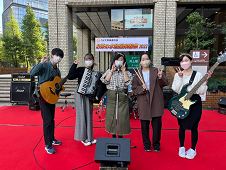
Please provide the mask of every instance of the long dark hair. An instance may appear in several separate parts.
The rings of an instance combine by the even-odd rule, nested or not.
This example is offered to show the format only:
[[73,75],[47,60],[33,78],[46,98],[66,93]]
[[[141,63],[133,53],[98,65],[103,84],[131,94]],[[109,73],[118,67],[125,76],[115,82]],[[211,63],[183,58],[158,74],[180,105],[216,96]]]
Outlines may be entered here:
[[[123,65],[126,61],[126,58],[124,54],[122,53],[115,53],[117,54],[113,57],[113,61],[112,59],[110,70],[111,69],[115,61],[116,60],[117,60],[121,57],[123,57],[124,60]],[[128,67],[127,62],[125,65],[127,71]]]

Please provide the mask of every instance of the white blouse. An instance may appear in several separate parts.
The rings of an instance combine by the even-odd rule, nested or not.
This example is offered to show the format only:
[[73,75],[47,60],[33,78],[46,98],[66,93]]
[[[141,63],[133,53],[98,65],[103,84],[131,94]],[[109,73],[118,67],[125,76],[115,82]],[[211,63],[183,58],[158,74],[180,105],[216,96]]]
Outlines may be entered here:
[[[182,75],[184,76],[181,79],[178,74],[177,72],[174,77],[174,82],[173,80],[172,88],[175,92],[180,93],[182,88],[185,84],[188,84],[191,76]],[[197,72],[194,79],[193,83],[187,87],[188,92],[189,91],[201,80],[203,76],[202,73],[198,72]],[[195,94],[200,94],[200,95],[205,93],[207,91],[208,87],[206,82],[204,82],[197,90]]]
[[143,76],[144,80],[145,83],[149,91],[150,89],[150,83],[149,78],[150,74],[149,76],[149,70],[148,72],[144,72],[142,71]]

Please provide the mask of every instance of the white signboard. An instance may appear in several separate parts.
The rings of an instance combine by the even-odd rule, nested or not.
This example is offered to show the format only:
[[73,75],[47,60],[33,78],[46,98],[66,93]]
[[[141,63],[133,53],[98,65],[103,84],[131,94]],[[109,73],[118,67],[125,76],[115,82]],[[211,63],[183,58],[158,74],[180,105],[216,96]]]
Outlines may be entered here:
[[[192,66],[192,69],[203,74],[203,76],[206,74],[207,70],[207,66]],[[202,100],[202,101],[206,101],[206,93],[201,95],[200,96]]]
[[198,51],[194,51],[192,56],[194,57],[192,58],[200,58],[200,52]]
[[109,51],[107,52],[114,51],[148,51],[148,37],[144,37],[146,38],[95,38],[95,50],[98,51]]
[[141,15],[126,15],[125,18],[125,28],[152,28],[152,14],[145,14]]

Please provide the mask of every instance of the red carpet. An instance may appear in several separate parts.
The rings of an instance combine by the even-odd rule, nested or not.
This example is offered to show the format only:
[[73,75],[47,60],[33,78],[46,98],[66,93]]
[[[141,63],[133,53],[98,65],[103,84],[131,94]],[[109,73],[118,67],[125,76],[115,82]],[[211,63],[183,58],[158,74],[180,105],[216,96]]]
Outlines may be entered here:
[[[38,143],[43,134],[42,129],[42,121],[40,111],[30,111],[27,106],[5,106],[0,108],[0,134],[1,138],[0,143],[0,160],[1,170],[16,169],[20,170],[29,169],[43,169],[36,164],[37,163],[45,169],[50,170],[71,170],[89,163],[86,167],[79,168],[83,170],[98,170],[100,165],[96,163],[90,163],[94,161],[95,149],[95,145],[86,147],[80,142],[74,140],[75,110],[68,108],[63,113],[60,108],[56,108],[56,125],[59,124],[56,128],[55,133],[56,138],[62,141],[62,145],[53,147],[56,149],[56,154],[48,155],[44,149],[44,142],[43,137],[35,150],[33,156],[33,150]],[[161,152],[157,153],[153,152],[145,152],[143,147],[139,120],[135,120],[131,114],[131,121],[132,133],[124,137],[131,139],[131,145],[137,146],[137,148],[131,148],[131,163],[128,168],[131,170],[147,170],[151,169],[162,170],[168,169],[179,170],[203,169],[208,170],[219,170],[226,169],[226,153],[226,128],[225,124],[226,120],[226,115],[222,115],[214,111],[210,111],[204,110],[202,118],[200,122],[199,130],[199,140],[197,146],[197,156],[192,160],[183,159],[178,156],[179,141],[178,136],[178,127],[176,119],[170,115],[169,111],[165,109],[165,114],[163,117],[163,125],[161,145]],[[100,119],[94,110],[94,137],[107,137],[108,135],[104,128],[105,121],[97,122],[105,116],[103,112]],[[190,131],[186,132],[185,148],[189,149],[191,144]],[[37,162],[35,160],[34,155],[36,156]]]

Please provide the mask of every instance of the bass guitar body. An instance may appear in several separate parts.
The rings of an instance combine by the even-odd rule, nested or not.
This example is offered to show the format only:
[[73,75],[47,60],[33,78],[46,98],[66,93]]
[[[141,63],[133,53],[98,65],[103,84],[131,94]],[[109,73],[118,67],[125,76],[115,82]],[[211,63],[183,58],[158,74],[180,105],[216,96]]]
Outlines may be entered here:
[[53,81],[44,82],[40,87],[37,87],[37,91],[39,95],[38,97],[41,102],[44,103],[48,103],[53,104],[57,103],[58,100],[60,96],[60,93],[65,90],[65,87],[63,85],[59,85],[59,83],[61,80],[61,78],[57,76],[58,77],[55,77]]
[[180,119],[184,119],[185,118],[189,115],[190,111],[191,104],[192,105],[194,104],[198,101],[194,100],[196,101],[191,101],[190,99],[186,100],[185,97],[187,94],[188,93],[187,88],[189,84],[185,84],[187,85],[184,85],[182,89],[180,94],[179,95],[172,98],[171,99],[168,104],[168,108],[172,115]]

